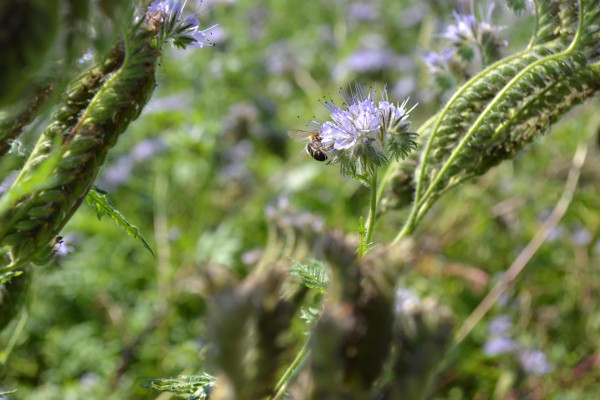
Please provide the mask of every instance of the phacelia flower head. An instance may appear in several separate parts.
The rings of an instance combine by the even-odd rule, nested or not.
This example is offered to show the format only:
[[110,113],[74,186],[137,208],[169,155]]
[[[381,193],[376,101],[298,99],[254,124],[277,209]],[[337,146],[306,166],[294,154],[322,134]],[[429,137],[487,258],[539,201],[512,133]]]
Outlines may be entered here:
[[501,48],[507,46],[508,42],[502,39],[499,33],[502,28],[492,24],[491,18],[495,3],[491,3],[488,8],[485,20],[479,21],[474,14],[465,14],[454,11],[455,24],[448,25],[442,36],[447,39],[459,49],[459,54],[465,58],[465,61],[469,61],[473,54],[469,50],[471,46],[475,46],[480,50],[483,63],[486,64],[496,59],[499,59],[501,54]]
[[214,45],[208,40],[209,29],[203,30],[199,29],[200,24],[198,19],[193,14],[182,19],[182,14],[186,1],[166,0],[155,0],[147,10],[145,20],[149,27],[157,33],[161,44],[171,39],[175,47],[182,48],[189,46],[196,48],[200,48]]
[[435,75],[441,73],[446,72],[449,68],[455,53],[454,49],[450,47],[446,47],[439,52],[423,51],[419,52],[424,62],[427,66],[430,72]]
[[376,90],[368,90],[363,86],[357,84],[348,92],[340,90],[340,95],[345,99],[340,107],[329,97],[322,102],[331,114],[331,121],[310,120],[310,124],[318,131],[319,143],[315,144],[327,155],[330,163],[339,163],[342,173],[357,177],[371,174],[379,167],[387,164],[390,159],[403,158],[416,148],[416,133],[409,132],[410,123],[408,119],[411,111],[406,109],[408,99],[400,104],[395,104],[388,101],[386,88],[382,90],[380,100],[375,100]]

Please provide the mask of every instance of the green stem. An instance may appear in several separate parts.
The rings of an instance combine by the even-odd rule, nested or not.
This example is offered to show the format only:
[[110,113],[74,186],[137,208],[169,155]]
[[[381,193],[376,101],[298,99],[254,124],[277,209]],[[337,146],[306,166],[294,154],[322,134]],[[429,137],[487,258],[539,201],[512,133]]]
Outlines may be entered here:
[[287,389],[289,381],[294,371],[298,368],[305,358],[309,353],[309,347],[310,337],[305,343],[290,366],[287,369],[277,384],[275,388],[275,395],[269,398],[268,400],[276,400],[281,399],[284,395]]
[[369,216],[367,222],[367,230],[366,234],[365,239],[366,244],[370,243],[373,230],[374,226],[375,217],[377,206],[377,170],[375,170],[372,175],[371,179],[370,190],[370,207]]
[[5,348],[0,354],[0,367],[4,367],[8,359],[18,340],[21,336],[26,326],[29,316],[29,312],[26,308],[22,313],[18,323],[15,328],[10,338],[9,342]]

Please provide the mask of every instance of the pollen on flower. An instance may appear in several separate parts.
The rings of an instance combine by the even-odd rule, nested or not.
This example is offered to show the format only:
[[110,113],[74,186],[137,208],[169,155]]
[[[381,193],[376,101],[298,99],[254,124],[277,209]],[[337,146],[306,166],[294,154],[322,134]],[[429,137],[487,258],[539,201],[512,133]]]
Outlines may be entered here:
[[315,119],[309,121],[313,128],[319,131],[320,146],[327,154],[331,164],[339,163],[342,173],[354,176],[373,173],[377,168],[388,163],[390,159],[404,158],[409,152],[416,148],[416,134],[408,131],[410,126],[409,115],[413,108],[407,109],[408,98],[401,104],[389,102],[385,87],[381,92],[380,100],[375,100],[376,90],[367,88],[363,85],[356,84],[348,91],[340,89],[339,93],[344,100],[342,104],[338,106],[330,96],[321,101],[323,105],[330,113],[331,121],[323,121]]

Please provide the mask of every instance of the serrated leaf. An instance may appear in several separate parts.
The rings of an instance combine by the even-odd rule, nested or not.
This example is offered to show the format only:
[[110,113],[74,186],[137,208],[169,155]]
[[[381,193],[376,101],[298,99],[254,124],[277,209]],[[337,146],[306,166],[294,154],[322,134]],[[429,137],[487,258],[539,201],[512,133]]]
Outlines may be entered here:
[[207,400],[213,387],[216,385],[216,378],[208,374],[204,373],[201,375],[195,375],[191,376],[183,375],[175,379],[153,379],[147,380],[148,384],[139,385],[145,388],[149,388],[164,392],[169,392],[178,394],[178,397],[183,397],[192,400]]
[[371,248],[373,244],[372,242],[368,242],[367,239],[367,230],[365,226],[364,221],[362,217],[360,217],[359,222],[359,230],[358,230],[360,242],[359,241],[359,246],[357,250],[357,254],[360,256],[366,254]]
[[127,232],[131,236],[135,238],[138,242],[142,243],[147,250],[155,257],[154,253],[148,243],[142,235],[139,229],[128,221],[121,212],[114,208],[106,194],[95,187],[91,189],[86,197],[86,203],[95,208],[99,220],[105,215],[110,216],[113,221]]
[[312,307],[302,307],[300,310],[300,319],[304,320],[307,324],[312,325],[314,325],[317,321],[320,316],[321,316],[322,310]]
[[294,260],[295,265],[292,268],[291,273],[300,277],[302,280],[305,286],[318,290],[322,293],[326,293],[326,290],[329,278],[326,266],[318,260],[311,260],[310,264],[304,264]]

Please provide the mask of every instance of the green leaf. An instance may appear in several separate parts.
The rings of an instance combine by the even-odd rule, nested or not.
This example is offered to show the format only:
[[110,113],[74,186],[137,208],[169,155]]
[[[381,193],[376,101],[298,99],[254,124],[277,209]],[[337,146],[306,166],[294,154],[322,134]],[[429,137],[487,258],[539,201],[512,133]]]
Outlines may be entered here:
[[525,10],[526,7],[525,0],[507,0],[507,6],[515,12],[515,13],[520,14],[521,11]]
[[216,384],[216,378],[208,374],[204,373],[201,375],[194,375],[190,376],[186,375],[182,375],[175,379],[152,379],[147,381],[150,383],[139,385],[145,388],[149,388],[164,392],[170,392],[179,394],[182,397],[191,400],[208,400],[212,389]]
[[309,264],[304,264],[294,260],[295,265],[292,268],[291,273],[301,277],[305,286],[318,290],[322,293],[326,293],[326,290],[329,278],[326,266],[321,262],[317,260],[311,259]]
[[106,214],[111,217],[116,224],[121,227],[131,236],[135,238],[138,242],[142,243],[147,250],[155,257],[154,253],[148,243],[142,235],[137,227],[128,222],[121,212],[115,209],[108,197],[103,191],[95,187],[91,189],[86,197],[86,202],[91,206],[96,208],[97,215],[99,220]]
[[359,232],[358,230],[360,240],[358,249],[357,250],[357,254],[360,256],[366,254],[371,248],[373,243],[367,241],[367,230],[365,226],[364,221],[362,217],[360,217],[359,224]]
[[[317,321],[321,315],[322,311],[322,310],[313,307],[309,307],[305,308],[303,306],[300,310],[300,319],[304,320],[308,325],[314,325]],[[305,333],[310,335],[310,332]]]
[[13,278],[18,276],[22,274],[24,272],[22,271],[11,271],[4,273],[0,273],[0,285],[7,283]]
[[0,396],[2,396],[12,394],[18,391],[16,390],[18,389],[12,389],[14,390],[0,392]]

